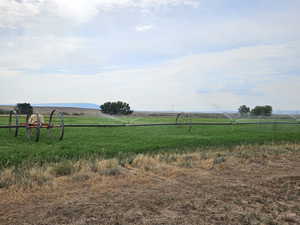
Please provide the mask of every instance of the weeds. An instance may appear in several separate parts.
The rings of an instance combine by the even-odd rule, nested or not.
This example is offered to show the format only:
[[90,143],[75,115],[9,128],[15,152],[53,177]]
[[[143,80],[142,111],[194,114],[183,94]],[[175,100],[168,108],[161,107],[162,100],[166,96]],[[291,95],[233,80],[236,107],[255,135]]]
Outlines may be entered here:
[[119,162],[118,162],[122,167],[126,167],[127,165],[131,165],[133,163],[136,156],[134,155],[130,155],[126,157],[121,157],[119,158]]
[[[66,176],[72,176],[70,180],[77,182],[84,182],[96,176],[116,176],[128,173],[130,169],[147,172],[162,174],[173,173],[169,171],[175,171],[181,168],[201,168],[209,171],[220,164],[226,164],[228,158],[230,163],[233,158],[242,159],[242,163],[255,163],[265,167],[270,157],[274,156],[285,155],[288,153],[292,154],[300,150],[300,145],[291,146],[287,145],[280,146],[239,146],[233,149],[227,150],[221,149],[204,151],[199,154],[198,151],[182,154],[177,153],[149,155],[142,154],[135,156],[131,155],[127,158],[117,159],[99,159],[95,158],[90,160],[66,161],[54,164],[50,164],[41,166],[32,166],[14,167],[9,169],[5,169],[0,172],[0,188],[8,188],[11,186],[16,186],[26,188],[30,188],[34,186],[41,186],[51,184],[57,177]],[[289,195],[289,198],[295,198],[295,196]],[[219,169],[223,169],[222,165]]]
[[43,170],[42,168],[36,169],[38,168],[32,168],[28,169],[24,168],[15,168],[13,169],[7,169],[3,171],[0,175],[0,188],[7,188],[11,186],[16,186],[24,188],[30,188],[34,186],[40,186],[51,183],[51,177],[46,174]]
[[72,163],[67,161],[67,162],[60,163],[54,166],[51,170],[51,174],[57,177],[62,176],[72,175],[70,174],[74,173],[75,169],[75,168]]
[[214,164],[219,164],[225,162],[225,157],[223,156],[218,156],[218,157],[214,159]]
[[80,174],[72,176],[72,181],[78,182],[82,182],[86,181],[90,179],[90,176],[86,174]]
[[114,176],[121,175],[122,173],[122,169],[121,167],[117,167],[115,168],[111,168],[105,169],[101,171],[100,172],[101,175],[110,176]]
[[141,155],[143,154],[139,155],[133,160],[132,165],[134,167],[142,169],[146,171],[155,170],[159,168],[161,163],[161,162],[158,155],[156,156],[151,157],[146,155]]

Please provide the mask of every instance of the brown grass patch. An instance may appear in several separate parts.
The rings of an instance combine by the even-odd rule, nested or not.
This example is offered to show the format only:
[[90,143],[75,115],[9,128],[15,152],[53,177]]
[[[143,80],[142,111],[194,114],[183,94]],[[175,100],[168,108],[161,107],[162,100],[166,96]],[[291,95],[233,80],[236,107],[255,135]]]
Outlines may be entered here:
[[75,162],[66,162],[54,164],[41,168],[7,169],[1,172],[0,181],[0,225],[21,224],[39,224],[43,225],[62,224],[94,225],[99,224],[268,224],[300,224],[300,145],[292,144],[285,144],[276,146],[240,146],[227,150],[217,149],[180,154],[137,155],[129,160],[106,160],[96,159],[92,161],[82,160]]

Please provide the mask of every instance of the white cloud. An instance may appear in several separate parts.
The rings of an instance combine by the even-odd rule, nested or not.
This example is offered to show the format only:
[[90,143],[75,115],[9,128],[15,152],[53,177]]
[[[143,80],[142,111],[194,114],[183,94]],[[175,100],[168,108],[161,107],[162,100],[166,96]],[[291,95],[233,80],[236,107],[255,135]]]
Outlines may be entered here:
[[[133,63],[134,59],[146,59],[142,64],[147,64],[149,58],[160,60],[214,50],[233,48],[237,46],[254,45],[265,43],[284,43],[291,40],[299,40],[300,34],[298,27],[297,16],[292,12],[267,14],[249,18],[232,18],[224,20],[209,20],[200,18],[192,19],[188,15],[178,16],[172,14],[160,15],[143,15],[131,13],[136,10],[151,10],[156,7],[167,6],[186,5],[192,2],[197,3],[201,1],[173,0],[143,0],[139,1],[129,0],[76,0],[72,1],[66,0],[25,0],[21,1],[0,0],[0,66],[14,70],[22,68],[40,68],[51,64],[55,67],[59,67],[67,70],[75,65],[85,67],[121,66]],[[1,33],[1,27],[24,27],[13,32],[4,29]],[[99,14],[99,10],[124,9],[128,9],[109,13]],[[86,20],[93,24],[80,24]],[[132,32],[133,29],[140,32]],[[54,65],[56,61],[58,65]]]
[[[276,79],[272,80],[266,85],[259,85],[256,90],[265,93],[265,95],[263,99],[268,99],[268,103],[278,109],[286,109],[299,110],[300,106],[299,94],[300,86],[300,74],[299,72],[298,76],[291,77],[287,77],[284,79]],[[256,101],[263,102],[262,100],[258,99]]]
[[86,22],[90,20],[100,12],[102,12],[125,8],[135,8],[140,10],[145,9],[151,9],[159,7],[183,5],[188,5],[194,7],[198,6],[198,0],[123,0],[71,0],[73,1],[67,0],[0,0],[0,28],[11,28],[31,26],[33,24],[39,23],[40,20],[50,22],[53,18],[58,17],[79,23]]
[[148,31],[154,28],[154,26],[152,25],[138,25],[140,26],[136,26],[135,29],[136,31],[141,32]]
[[[125,100],[132,104],[135,109],[180,110],[200,110],[235,109],[242,104],[253,106],[257,104],[271,104],[277,109],[298,109],[300,102],[297,94],[300,87],[300,74],[289,74],[290,70],[300,71],[299,59],[300,55],[299,42],[289,44],[248,47],[216,53],[199,54],[179,58],[160,65],[138,69],[118,70],[90,75],[67,75],[63,74],[33,75],[17,74],[9,76],[0,76],[0,88],[2,92],[0,102],[5,103],[13,103],[17,101],[44,102],[90,102],[101,103],[107,100]],[[36,87],[31,90],[30,85],[34,85]],[[244,94],[236,93],[244,90]],[[200,91],[206,89],[206,94]],[[278,60],[283,64],[277,64]]]
[[63,38],[52,36],[35,37],[35,36],[25,36],[19,37],[12,40],[8,39],[3,39],[0,43],[1,56],[0,59],[0,68],[5,68],[8,70],[14,70],[29,69],[33,70],[35,69],[39,69],[45,66],[57,63],[62,63],[62,61],[66,61],[70,55],[79,49],[84,45],[84,41],[80,39],[76,38]]
[[15,28],[26,22],[32,21],[34,18],[40,14],[40,4],[42,4],[38,1],[28,0],[23,1],[5,0],[1,0],[0,3],[0,28],[4,28],[6,27],[11,28]]
[[[292,96],[296,96],[296,91],[299,87],[300,55],[300,33],[298,27],[299,14],[296,7],[287,6],[276,10],[267,9],[260,13],[252,11],[244,16],[245,9],[229,17],[227,8],[216,16],[210,16],[215,7],[202,8],[209,5],[211,1],[185,0],[19,0],[0,0],[0,103],[13,103],[17,101],[48,102],[85,101],[99,103],[109,99],[116,100],[121,98],[132,103],[135,108],[156,109],[170,109],[172,105],[176,105],[175,109],[192,109],[197,110],[217,108],[235,108],[239,104],[272,104],[278,107],[293,108],[299,100],[294,97],[287,101],[290,89]],[[34,84],[38,87],[33,89],[26,88]],[[194,8],[198,6],[200,1],[202,7]],[[91,75],[78,75],[83,73]],[[280,93],[275,92],[280,89]]]

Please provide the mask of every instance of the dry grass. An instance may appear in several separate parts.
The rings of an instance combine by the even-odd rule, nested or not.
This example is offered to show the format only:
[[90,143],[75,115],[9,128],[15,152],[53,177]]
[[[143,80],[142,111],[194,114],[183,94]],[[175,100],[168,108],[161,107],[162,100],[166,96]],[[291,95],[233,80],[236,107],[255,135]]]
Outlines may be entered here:
[[251,224],[299,224],[300,218],[300,145],[292,144],[285,144],[276,146],[239,146],[229,150],[217,149],[180,154],[139,155],[133,158],[118,160],[114,159],[106,160],[97,159],[89,160],[71,161],[40,167],[17,169],[7,169],[2,171],[0,179],[0,205],[5,206],[0,209],[0,224],[6,225],[11,224],[66,224],[70,225],[123,224]]
[[282,145],[268,145],[246,146],[238,146],[230,150],[218,149],[199,151],[183,154],[163,154],[151,155],[141,154],[129,159],[124,159],[120,160],[114,159],[109,159],[105,160],[101,159],[72,161],[66,161],[41,167],[19,168],[18,167],[6,169],[0,172],[0,188],[10,188],[10,187],[26,189],[30,189],[36,186],[40,187],[44,185],[55,183],[55,179],[59,177],[72,177],[74,181],[88,180],[87,177],[108,176],[125,175],[133,170],[141,173],[150,172],[164,175],[169,171],[178,171],[184,168],[198,168],[208,170],[223,164],[227,161],[232,161],[233,157],[235,162],[242,163],[258,163],[263,164],[271,157],[282,156],[285,154],[295,154],[300,152],[300,145],[296,144],[284,144]]

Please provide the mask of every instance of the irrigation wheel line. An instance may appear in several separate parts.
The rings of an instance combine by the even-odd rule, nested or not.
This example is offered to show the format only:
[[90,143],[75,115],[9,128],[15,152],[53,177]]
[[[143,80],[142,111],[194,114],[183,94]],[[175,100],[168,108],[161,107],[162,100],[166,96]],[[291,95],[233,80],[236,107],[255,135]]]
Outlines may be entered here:
[[178,123],[178,121],[182,113],[178,113],[176,117],[176,121],[175,121],[177,125]]
[[12,135],[13,133],[14,137],[17,137],[18,136],[19,126],[19,117],[16,111],[10,111],[9,117],[9,121],[8,126],[16,126],[14,127],[10,127],[9,130],[9,134]]
[[40,138],[40,129],[42,125],[41,121],[40,123],[40,118],[38,114],[36,114],[37,118],[37,121],[33,123],[35,124],[30,124],[29,121],[30,115],[28,114],[26,118],[26,135],[29,140],[33,141],[38,142]]
[[64,121],[64,117],[63,113],[58,113],[54,110],[50,113],[50,118],[48,123],[43,123],[39,114],[32,114],[36,116],[35,121],[30,121],[31,114],[27,114],[25,123],[20,123],[19,121],[19,117],[16,111],[10,111],[8,123],[8,125],[0,125],[0,128],[4,128],[8,129],[9,133],[9,135],[14,135],[14,137],[17,137],[19,133],[19,128],[25,128],[25,132],[26,136],[30,141],[34,141],[38,142],[40,138],[41,130],[42,128],[46,128],[48,131],[48,136],[49,136],[56,140],[63,140],[64,134],[64,130],[65,126]]
[[[15,138],[18,134],[18,128],[25,128],[27,137],[31,140],[39,141],[40,133],[40,128],[47,128],[49,132],[54,132],[56,130],[58,135],[56,136],[58,140],[62,140],[64,136],[64,127],[73,128],[91,128],[100,127],[104,128],[113,127],[139,127],[174,126],[181,126],[185,127],[200,126],[230,126],[235,125],[239,126],[248,125],[271,125],[275,126],[282,125],[300,125],[300,122],[287,122],[283,121],[273,122],[268,121],[252,122],[198,122],[194,122],[194,123],[186,121],[182,122],[178,122],[179,115],[176,123],[163,123],[141,124],[64,124],[64,115],[61,113],[57,113],[53,112],[52,114],[50,123],[41,123],[38,115],[38,120],[37,122],[29,125],[29,115],[27,116],[26,123],[19,123],[19,118],[17,113],[13,111],[14,112],[10,112],[9,121],[8,125],[0,125],[0,129],[9,129],[9,134],[14,133]],[[186,120],[187,116],[182,119]]]
[[50,115],[50,117],[47,129],[49,138],[60,141],[63,140],[64,134],[64,117],[63,113],[59,112],[56,112],[56,110],[53,110]]
[[[181,126],[179,125],[186,124],[188,127],[188,132],[191,132],[192,128],[192,119],[191,115],[190,115],[186,113],[178,113],[176,117],[176,122],[175,122],[178,126],[179,127]],[[181,119],[183,121],[179,123],[178,121]]]
[[[85,127],[86,128],[105,127],[105,128],[112,127],[143,127],[164,126],[189,126],[187,125],[196,126],[230,126],[234,125],[230,122],[194,122],[192,123],[164,123],[134,124],[65,124],[64,127],[73,128],[81,128]],[[233,124],[235,125],[239,126],[248,125],[255,125],[259,123],[257,122],[241,122],[239,123],[235,123]],[[300,123],[298,122],[276,122],[275,123],[279,125],[300,125]],[[264,122],[260,122],[260,124],[268,125],[272,125],[274,122]],[[0,128],[6,128],[6,126],[0,126]]]

